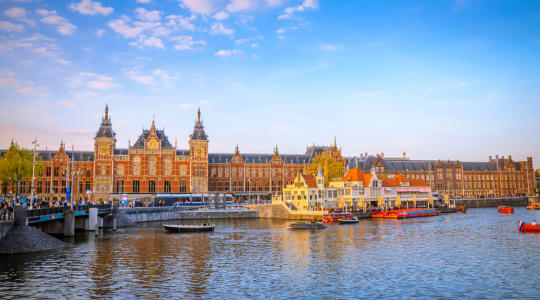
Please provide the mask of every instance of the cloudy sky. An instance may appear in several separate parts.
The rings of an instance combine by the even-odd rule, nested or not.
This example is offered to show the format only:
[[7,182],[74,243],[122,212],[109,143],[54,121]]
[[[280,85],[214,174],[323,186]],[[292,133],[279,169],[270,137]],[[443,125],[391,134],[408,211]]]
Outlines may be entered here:
[[540,1],[378,1],[282,0],[156,0],[90,1],[0,0],[0,148],[7,147],[12,138],[28,148],[35,134],[42,148],[57,149],[61,139],[78,149],[90,150],[105,106],[109,104],[118,147],[124,148],[138,137],[143,127],[148,128],[155,113],[157,126],[164,129],[173,144],[176,139],[180,148],[186,148],[197,110],[200,106],[212,152],[232,152],[237,143],[242,152],[270,152],[276,144],[282,153],[304,153],[306,145],[331,143],[335,136],[345,155],[384,153],[388,156],[398,156],[405,150],[412,159],[453,159],[486,161],[488,155],[512,155],[516,160],[529,156],[540,157]]

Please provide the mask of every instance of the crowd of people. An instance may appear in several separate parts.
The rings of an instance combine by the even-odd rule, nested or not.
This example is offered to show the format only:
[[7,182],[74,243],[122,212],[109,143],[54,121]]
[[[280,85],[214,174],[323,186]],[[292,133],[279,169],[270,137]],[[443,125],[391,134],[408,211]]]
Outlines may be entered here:
[[0,220],[12,220],[13,218],[14,205],[10,202],[5,201],[0,203]]

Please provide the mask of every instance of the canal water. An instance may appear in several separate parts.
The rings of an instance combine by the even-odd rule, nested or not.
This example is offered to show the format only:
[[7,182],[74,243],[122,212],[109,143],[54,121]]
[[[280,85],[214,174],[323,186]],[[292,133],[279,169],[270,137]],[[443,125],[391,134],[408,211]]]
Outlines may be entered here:
[[501,299],[505,298],[540,299],[540,234],[526,234],[517,232],[517,219],[540,221],[540,212],[517,208],[514,215],[498,214],[496,208],[481,209],[469,209],[467,213],[448,214],[435,217],[403,220],[363,220],[357,225],[331,225],[326,230],[314,231],[289,230],[287,221],[261,219],[216,221],[216,230],[212,233],[166,234],[159,223],[148,223],[95,237],[91,235],[83,236],[71,241],[68,248],[36,254],[0,257],[0,298],[23,298],[34,297],[57,298],[231,298],[376,298]]

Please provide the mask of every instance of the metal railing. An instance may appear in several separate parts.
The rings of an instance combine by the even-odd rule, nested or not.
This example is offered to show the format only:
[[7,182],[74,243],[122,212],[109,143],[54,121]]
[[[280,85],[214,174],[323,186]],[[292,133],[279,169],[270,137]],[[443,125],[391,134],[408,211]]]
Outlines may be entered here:
[[[27,217],[36,217],[55,214],[63,213],[71,207],[53,207],[51,208],[46,208],[27,210]],[[110,211],[112,208],[110,204],[104,205],[77,205],[72,208],[76,211],[81,211],[88,212],[89,208],[98,208],[98,212]]]

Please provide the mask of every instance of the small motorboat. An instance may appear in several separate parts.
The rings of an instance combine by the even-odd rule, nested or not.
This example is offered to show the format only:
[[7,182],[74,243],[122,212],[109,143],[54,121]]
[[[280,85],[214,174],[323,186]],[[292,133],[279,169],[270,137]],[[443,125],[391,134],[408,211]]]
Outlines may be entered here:
[[532,224],[528,224],[520,220],[518,220],[518,231],[523,232],[540,233],[540,225],[537,225],[534,221]]
[[163,227],[169,232],[203,232],[214,231],[215,225],[216,224],[208,224],[190,225],[186,225],[164,224]]
[[527,209],[536,210],[540,210],[540,203],[536,202],[534,202],[532,203],[526,207]]
[[510,213],[508,214],[514,213],[514,208],[507,206],[498,206],[498,212],[501,213]]
[[467,209],[466,205],[458,205],[460,206],[456,206],[456,210],[462,212],[462,213],[466,213]]
[[354,224],[359,223],[359,220],[355,217],[354,217],[350,219],[340,219],[339,222],[340,225],[350,224]]
[[311,229],[309,230],[318,229],[325,229],[326,227],[327,226],[323,223],[325,222],[294,222],[296,223],[291,223],[290,226],[291,229]]

